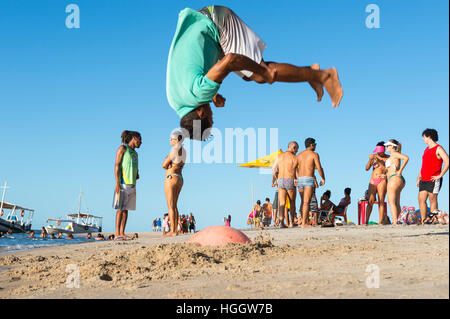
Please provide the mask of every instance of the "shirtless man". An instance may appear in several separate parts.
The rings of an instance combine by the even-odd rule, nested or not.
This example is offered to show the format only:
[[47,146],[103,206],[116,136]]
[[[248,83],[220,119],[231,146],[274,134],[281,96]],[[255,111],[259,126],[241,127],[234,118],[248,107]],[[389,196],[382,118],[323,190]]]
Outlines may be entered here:
[[317,94],[317,101],[321,101],[325,88],[330,96],[333,107],[337,107],[342,99],[343,91],[336,68],[321,70],[318,64],[303,67],[285,63],[270,62],[263,59],[263,52],[266,47],[265,42],[251,29],[229,8],[221,6],[210,6],[197,10],[186,8],[179,13],[177,27],[169,52],[167,67],[166,92],[169,103],[181,119],[180,126],[188,131],[190,139],[203,140],[208,138],[213,124],[212,111],[210,105],[211,100],[218,107],[224,107],[226,99],[218,93],[223,80],[233,71],[245,81],[254,81],[258,83],[291,82],[308,82]]
[[295,216],[295,204],[297,177],[297,169],[298,163],[296,155],[298,151],[299,147],[297,142],[293,141],[288,144],[288,151],[279,154],[272,168],[278,184],[279,214],[279,222],[280,228],[285,228],[287,227],[284,222],[285,216],[286,195],[289,197],[290,207],[291,218],[289,223],[289,227],[293,227],[293,223]]
[[306,149],[297,155],[298,167],[298,171],[297,175],[299,176],[298,183],[298,187],[301,198],[302,222],[300,227],[304,228],[311,227],[310,223],[308,221],[309,211],[311,199],[315,189],[315,182],[314,171],[317,169],[322,179],[319,185],[322,186],[325,184],[325,177],[323,169],[320,162],[319,155],[315,152],[316,146],[315,138],[307,138],[305,141],[305,145]]

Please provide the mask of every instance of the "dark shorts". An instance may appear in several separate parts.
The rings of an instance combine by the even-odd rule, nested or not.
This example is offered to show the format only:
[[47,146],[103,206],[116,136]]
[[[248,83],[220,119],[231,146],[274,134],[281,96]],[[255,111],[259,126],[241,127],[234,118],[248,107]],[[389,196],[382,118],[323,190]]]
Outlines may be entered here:
[[419,183],[419,192],[423,191],[427,191],[429,193],[438,194],[442,186],[442,182],[443,182],[442,178],[441,178],[434,181],[422,181],[422,179]]
[[319,212],[317,199],[315,193],[313,193],[311,198],[310,205],[310,211],[314,213]]
[[273,204],[272,203],[273,209],[278,209],[279,204],[278,203],[278,191],[276,191],[275,194]]

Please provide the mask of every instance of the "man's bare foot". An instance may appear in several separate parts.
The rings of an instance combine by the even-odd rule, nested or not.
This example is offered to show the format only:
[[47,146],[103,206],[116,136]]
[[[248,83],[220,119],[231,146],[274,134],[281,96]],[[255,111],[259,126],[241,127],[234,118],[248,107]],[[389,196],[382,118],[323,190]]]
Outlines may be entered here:
[[324,71],[328,74],[328,78],[324,81],[324,85],[326,90],[330,96],[330,97],[332,101],[332,106],[335,107],[339,106],[341,100],[343,95],[343,90],[339,80],[338,74],[336,68],[333,67]]
[[282,221],[280,224],[280,228],[288,228]]
[[303,226],[303,224],[299,227],[304,228],[309,228],[313,227],[309,224],[305,223]]
[[[324,93],[323,86],[323,85],[318,82],[310,81],[312,82],[308,82],[315,92],[316,92],[317,96],[317,102],[320,102],[322,99]],[[316,70],[320,70],[320,68],[319,64],[314,64],[310,66],[311,69]]]

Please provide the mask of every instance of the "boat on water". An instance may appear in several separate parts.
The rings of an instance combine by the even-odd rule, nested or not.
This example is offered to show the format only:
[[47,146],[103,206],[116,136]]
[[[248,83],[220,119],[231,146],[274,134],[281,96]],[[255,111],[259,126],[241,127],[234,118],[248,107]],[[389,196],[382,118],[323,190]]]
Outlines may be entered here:
[[65,218],[49,219],[48,218],[47,222],[56,222],[56,226],[51,224],[45,227],[48,234],[69,233],[94,233],[102,231],[102,217],[96,216],[90,214],[78,213],[73,214],[68,214]]
[[3,188],[3,193],[2,198],[0,204],[0,231],[6,233],[10,228],[13,233],[23,233],[31,230],[32,221],[34,214],[34,210],[27,208],[11,203],[4,202],[6,188],[8,188],[6,181],[4,185],[0,188]]
[[48,219],[47,222],[53,222],[57,225],[51,224],[45,227],[48,234],[69,233],[94,233],[102,231],[102,217],[86,213],[81,213],[81,202],[82,192],[80,191],[78,210],[78,213],[71,213],[67,214],[65,218]]

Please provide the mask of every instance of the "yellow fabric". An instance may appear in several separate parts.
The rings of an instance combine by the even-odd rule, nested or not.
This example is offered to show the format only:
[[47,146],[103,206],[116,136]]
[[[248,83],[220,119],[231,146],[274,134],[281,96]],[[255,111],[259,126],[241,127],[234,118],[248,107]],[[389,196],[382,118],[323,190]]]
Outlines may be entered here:
[[281,149],[279,150],[269,155],[268,155],[247,163],[239,165],[238,167],[242,167],[257,168],[264,167],[271,168],[273,164],[279,154],[283,152],[282,151]]

